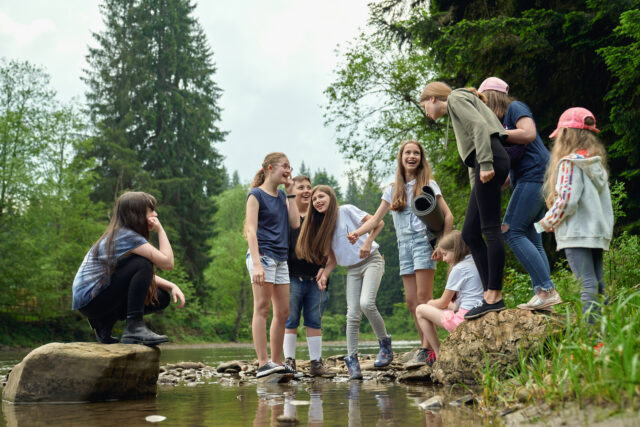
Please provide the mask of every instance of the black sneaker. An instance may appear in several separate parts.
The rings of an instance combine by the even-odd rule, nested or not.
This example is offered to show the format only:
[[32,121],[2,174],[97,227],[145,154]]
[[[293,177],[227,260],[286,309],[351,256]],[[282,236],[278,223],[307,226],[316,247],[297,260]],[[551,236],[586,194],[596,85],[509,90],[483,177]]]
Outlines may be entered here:
[[483,299],[482,303],[473,308],[467,312],[464,316],[466,320],[477,318],[482,316],[490,312],[497,312],[501,311],[505,309],[505,305],[503,299],[495,303],[491,304],[488,303]]
[[274,363],[271,360],[264,365],[258,369],[256,377],[261,378],[270,375],[274,373],[285,373],[285,367]]
[[283,366],[284,369],[283,373],[288,374],[293,374],[295,379],[303,377],[305,375],[301,372],[298,372],[295,368],[295,360],[293,359],[289,359],[288,357],[287,361],[292,360],[293,362],[293,366],[287,362],[283,363],[282,368]]

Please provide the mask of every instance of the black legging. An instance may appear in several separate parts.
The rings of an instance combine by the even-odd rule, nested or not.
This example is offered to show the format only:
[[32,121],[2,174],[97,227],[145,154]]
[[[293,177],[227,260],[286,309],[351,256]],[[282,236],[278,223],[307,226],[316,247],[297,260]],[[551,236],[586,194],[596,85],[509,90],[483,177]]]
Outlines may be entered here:
[[155,304],[145,305],[145,299],[153,277],[153,264],[147,258],[133,254],[120,259],[117,263],[109,285],[101,292],[87,305],[79,310],[84,315],[92,320],[114,321],[128,317],[141,318],[145,314],[162,310],[170,304],[170,293],[158,288],[157,293],[158,300]]
[[493,168],[496,175],[488,182],[483,184],[480,179],[480,167],[476,158],[475,151],[465,159],[465,165],[475,168],[475,175],[474,182],[466,212],[462,233],[463,239],[470,249],[476,266],[480,275],[484,290],[501,290],[502,288],[505,253],[503,236],[501,230],[501,187],[504,183],[510,169],[510,160],[498,136],[494,134],[491,138],[491,146],[493,154]]

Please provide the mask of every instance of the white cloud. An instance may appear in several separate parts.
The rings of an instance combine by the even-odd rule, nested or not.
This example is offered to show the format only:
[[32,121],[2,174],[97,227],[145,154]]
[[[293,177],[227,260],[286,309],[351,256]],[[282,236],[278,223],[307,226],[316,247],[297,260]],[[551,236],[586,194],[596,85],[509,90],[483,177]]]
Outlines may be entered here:
[[0,12],[0,34],[8,35],[12,40],[14,42],[21,46],[27,45],[40,36],[44,34],[56,31],[56,25],[51,19],[45,18],[36,19],[27,24],[16,22],[4,13]]

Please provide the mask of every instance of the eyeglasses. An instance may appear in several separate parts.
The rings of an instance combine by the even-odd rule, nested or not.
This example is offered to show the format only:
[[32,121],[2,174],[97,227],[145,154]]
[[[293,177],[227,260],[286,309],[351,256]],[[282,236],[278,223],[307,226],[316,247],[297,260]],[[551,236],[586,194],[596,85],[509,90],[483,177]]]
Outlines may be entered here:
[[293,171],[293,169],[289,164],[283,163],[275,163],[277,164],[273,164],[273,166],[280,166],[285,170],[291,172]]

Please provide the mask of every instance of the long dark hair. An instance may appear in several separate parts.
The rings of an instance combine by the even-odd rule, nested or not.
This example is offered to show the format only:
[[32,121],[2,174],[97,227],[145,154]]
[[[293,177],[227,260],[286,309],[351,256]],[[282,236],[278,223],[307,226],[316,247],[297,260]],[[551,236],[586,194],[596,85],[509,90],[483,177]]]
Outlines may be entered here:
[[[311,196],[312,201],[309,206],[306,219],[303,223],[297,243],[296,250],[296,257],[318,265],[325,265],[331,248],[333,234],[337,223],[339,206],[337,200],[334,190],[330,186],[324,185],[318,185],[312,189]],[[318,212],[313,205],[313,195],[320,191],[329,197],[329,205],[325,213]]]
[[[105,285],[109,282],[111,276],[115,271],[116,260],[115,257],[115,235],[118,230],[122,228],[126,228],[131,230],[149,240],[150,235],[147,220],[147,209],[155,210],[157,202],[154,196],[143,192],[125,192],[116,201],[114,208],[108,227],[100,238],[96,241],[91,250],[91,257],[101,263],[104,270],[101,280],[96,290]],[[154,279],[149,289],[146,302],[148,303],[155,299],[156,296],[157,286]],[[104,249],[106,255],[101,261],[100,242],[105,239]]]

